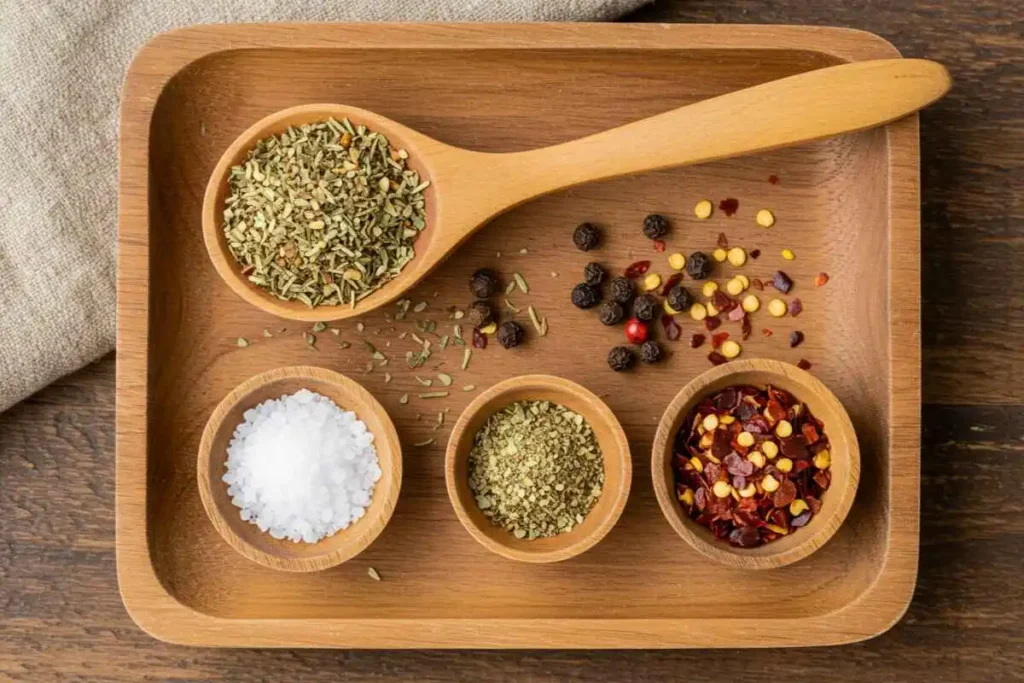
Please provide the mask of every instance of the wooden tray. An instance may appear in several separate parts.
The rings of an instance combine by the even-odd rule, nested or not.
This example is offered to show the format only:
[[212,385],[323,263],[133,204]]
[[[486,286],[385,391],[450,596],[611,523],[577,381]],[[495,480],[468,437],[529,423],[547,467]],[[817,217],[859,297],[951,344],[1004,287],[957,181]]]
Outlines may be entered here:
[[[354,320],[340,324],[341,335],[321,334],[315,351],[302,341],[303,325],[279,321],[244,303],[218,279],[201,245],[200,208],[205,183],[221,151],[248,125],[274,110],[300,103],[339,101],[377,111],[443,141],[480,150],[519,150],[566,140],[727,91],[827,65],[897,55],[892,45],[868,33],[828,28],[653,25],[252,25],[196,27],[159,36],[141,50],[126,77],[121,118],[117,415],[117,559],[123,601],[137,624],[162,640],[206,646],[471,647],[597,648],[824,645],[857,641],[883,632],[902,616],[914,589],[918,551],[919,439],[919,155],[916,117],[877,130],[756,157],[588,185],[533,202],[502,216],[468,242],[413,295],[432,304],[423,317],[443,321],[443,306],[468,303],[467,275],[484,264],[525,275],[533,291],[513,298],[547,315],[552,332],[513,352],[494,346],[476,354],[468,372],[458,371],[461,348],[432,357],[457,378],[450,399],[399,404],[400,395],[419,389],[401,358],[413,344],[371,331],[390,326],[379,311],[361,318],[371,341],[391,340],[393,382],[385,385],[382,371],[362,374],[368,359]],[[619,268],[638,258],[652,258],[662,274],[668,267],[639,231],[642,218],[655,210],[674,219],[669,250],[713,249],[718,233],[764,254],[741,271],[764,278],[781,266],[781,248],[794,249],[798,259],[785,264],[807,309],[798,320],[757,314],[743,357],[804,358],[846,405],[859,434],[864,462],[860,492],[848,520],[833,541],[806,561],[775,571],[748,572],[715,568],[676,537],[658,509],[650,482],[649,448],[660,413],[681,385],[707,366],[706,352],[677,343],[665,365],[616,375],[605,367],[605,354],[623,333],[568,305],[568,292],[591,257]],[[278,573],[252,564],[221,541],[202,510],[195,479],[196,447],[212,407],[235,385],[259,371],[290,364],[317,364],[349,374],[373,392],[392,415],[404,446],[404,482],[395,515],[382,536],[360,556],[334,570],[308,575]],[[528,372],[560,374],[605,397],[630,437],[634,466],[632,493],[618,526],[593,550],[562,564],[534,566],[507,561],[483,549],[461,527],[446,497],[442,458],[448,429],[473,395],[460,389]],[[607,246],[588,255],[571,248],[571,229],[584,219],[605,225]],[[696,221],[691,212],[697,199],[740,198],[738,216]],[[759,207],[773,207],[779,220],[770,231],[755,226],[753,215]],[[803,347],[790,350],[784,339],[795,326],[807,333]],[[451,408],[446,428],[431,432],[435,411]],[[832,275],[826,288],[811,285],[819,270]],[[411,445],[433,435],[438,442],[419,450]],[[371,565],[385,578],[379,583],[366,576]],[[760,339],[761,326],[774,327],[774,338]],[[240,335],[254,341],[248,349],[235,346]],[[289,330],[265,340],[261,330]],[[687,319],[684,339],[699,327]]]

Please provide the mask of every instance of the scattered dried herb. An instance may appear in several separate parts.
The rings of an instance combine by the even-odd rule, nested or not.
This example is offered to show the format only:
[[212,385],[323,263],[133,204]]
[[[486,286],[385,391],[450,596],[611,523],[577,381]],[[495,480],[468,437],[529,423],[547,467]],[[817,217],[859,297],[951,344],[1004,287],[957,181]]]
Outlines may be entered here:
[[249,340],[243,337],[238,337],[236,341],[236,345],[241,348],[249,347],[250,343]]
[[377,570],[372,567],[368,567],[368,574],[370,578],[378,582],[382,580],[381,576]]
[[435,391],[431,392],[418,393],[418,398],[424,399],[443,398],[449,395],[449,391]]
[[516,285],[520,290],[524,294],[528,294],[530,290],[527,282],[520,273],[517,272],[513,274],[513,278]]

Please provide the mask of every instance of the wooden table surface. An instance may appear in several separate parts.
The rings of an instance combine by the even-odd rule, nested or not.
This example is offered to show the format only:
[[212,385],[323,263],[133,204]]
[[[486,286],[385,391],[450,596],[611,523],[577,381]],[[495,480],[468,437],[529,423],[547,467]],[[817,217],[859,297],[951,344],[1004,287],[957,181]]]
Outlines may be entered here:
[[114,552],[114,359],[111,355],[52,386],[0,416],[0,681],[90,680],[444,680],[718,680],[769,681],[792,680],[1008,681],[1024,678],[1024,504],[1024,268],[1024,3],[1018,0],[920,0],[894,3],[875,0],[817,3],[753,0],[661,0],[630,19],[654,21],[830,24],[866,29],[888,38],[907,56],[930,57],[948,65],[956,82],[949,97],[922,114],[924,356],[921,561],[917,591],[906,617],[889,632],[871,641],[837,649],[649,652],[395,652],[198,650],[157,643],[138,629],[123,610],[117,588]]

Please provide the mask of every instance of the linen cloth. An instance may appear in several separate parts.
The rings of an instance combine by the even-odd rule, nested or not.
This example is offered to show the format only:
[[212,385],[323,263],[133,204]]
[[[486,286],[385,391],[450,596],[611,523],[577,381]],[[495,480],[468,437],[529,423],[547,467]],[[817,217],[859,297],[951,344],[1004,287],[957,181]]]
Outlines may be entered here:
[[644,4],[649,0],[261,0],[0,0],[0,149],[7,160],[0,165],[0,412],[51,382],[112,350],[115,340],[115,301],[117,121],[121,82],[133,54],[154,34],[199,23],[296,21],[557,21],[613,19]]

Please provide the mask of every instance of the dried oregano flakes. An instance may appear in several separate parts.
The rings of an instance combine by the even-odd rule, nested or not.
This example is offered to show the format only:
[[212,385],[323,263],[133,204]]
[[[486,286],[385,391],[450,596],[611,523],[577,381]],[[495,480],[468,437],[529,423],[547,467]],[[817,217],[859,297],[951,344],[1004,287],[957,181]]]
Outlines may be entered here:
[[385,136],[344,120],[329,119],[296,127],[259,141],[242,163],[232,168],[228,178],[230,193],[225,201],[223,229],[229,248],[247,279],[282,300],[299,300],[309,306],[354,304],[394,278],[415,255],[413,243],[425,226],[425,190],[429,184],[407,165],[407,151],[392,148]]

